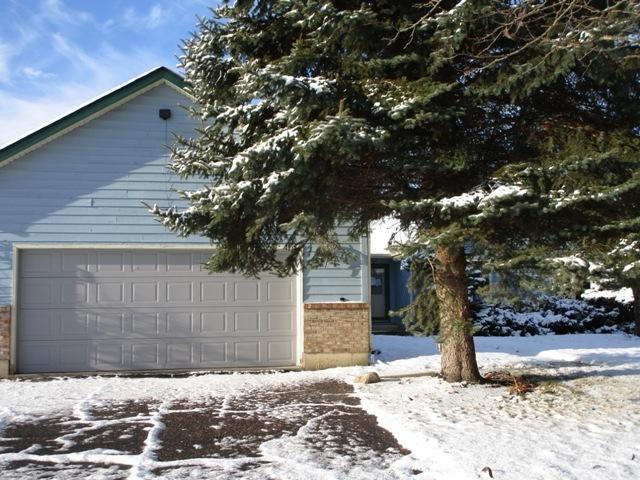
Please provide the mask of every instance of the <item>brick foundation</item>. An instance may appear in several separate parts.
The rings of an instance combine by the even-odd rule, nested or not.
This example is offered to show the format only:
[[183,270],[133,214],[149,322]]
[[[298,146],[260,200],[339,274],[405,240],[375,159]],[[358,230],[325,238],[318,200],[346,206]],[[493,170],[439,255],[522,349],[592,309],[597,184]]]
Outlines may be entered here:
[[0,378],[6,378],[9,374],[10,346],[11,339],[10,335],[11,325],[11,306],[0,306]]
[[303,350],[302,365],[304,369],[311,370],[341,366],[362,365],[368,365],[370,349],[370,337],[371,333],[368,304],[363,302],[338,302],[334,303],[304,303],[304,313]]

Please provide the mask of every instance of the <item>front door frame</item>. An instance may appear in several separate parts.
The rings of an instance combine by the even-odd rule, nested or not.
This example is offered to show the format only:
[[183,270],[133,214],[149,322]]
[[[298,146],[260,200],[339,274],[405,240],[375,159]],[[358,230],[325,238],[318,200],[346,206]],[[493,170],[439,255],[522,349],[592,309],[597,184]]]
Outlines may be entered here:
[[[372,322],[379,323],[385,323],[389,321],[388,311],[390,310],[390,265],[387,263],[371,262],[371,275],[373,275],[374,268],[375,269],[383,268],[384,272],[384,291],[385,313],[385,317],[374,317],[372,311]],[[373,294],[370,296],[373,297]]]

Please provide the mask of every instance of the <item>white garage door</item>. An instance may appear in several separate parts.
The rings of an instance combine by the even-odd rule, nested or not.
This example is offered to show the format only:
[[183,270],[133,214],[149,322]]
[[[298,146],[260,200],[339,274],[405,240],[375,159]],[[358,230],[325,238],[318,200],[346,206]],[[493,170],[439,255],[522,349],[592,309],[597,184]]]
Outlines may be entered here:
[[229,274],[210,274],[200,266],[209,255],[204,251],[32,249],[20,251],[19,258],[17,337],[17,369],[20,373],[142,370],[155,369],[186,369],[263,366],[290,366],[296,364],[296,279],[265,275],[258,279]]

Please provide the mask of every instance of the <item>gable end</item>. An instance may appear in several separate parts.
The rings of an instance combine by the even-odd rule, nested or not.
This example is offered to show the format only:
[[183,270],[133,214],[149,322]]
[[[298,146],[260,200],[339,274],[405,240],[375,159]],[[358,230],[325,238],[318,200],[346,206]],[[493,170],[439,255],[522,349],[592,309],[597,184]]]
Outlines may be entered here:
[[137,96],[161,84],[165,84],[177,90],[187,97],[192,98],[185,89],[187,85],[183,77],[165,67],[159,67],[89,103],[20,139],[0,150],[0,168],[43,145],[96,118]]

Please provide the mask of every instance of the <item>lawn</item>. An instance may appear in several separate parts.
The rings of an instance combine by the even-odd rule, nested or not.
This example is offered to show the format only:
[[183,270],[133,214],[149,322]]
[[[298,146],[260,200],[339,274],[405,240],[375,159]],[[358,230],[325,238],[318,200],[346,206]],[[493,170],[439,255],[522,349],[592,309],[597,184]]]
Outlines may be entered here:
[[[513,479],[640,479],[640,339],[619,335],[583,335],[477,338],[478,360],[483,373],[499,371],[503,378],[522,375],[536,387],[524,395],[510,394],[508,386],[448,384],[433,376],[440,363],[433,341],[428,338],[375,336],[374,348],[380,350],[373,366],[334,369],[316,372],[205,374],[176,377],[99,377],[0,381],[0,478],[18,478],[372,478],[474,479],[479,478]],[[383,377],[382,383],[353,386],[353,376],[373,369]]]

